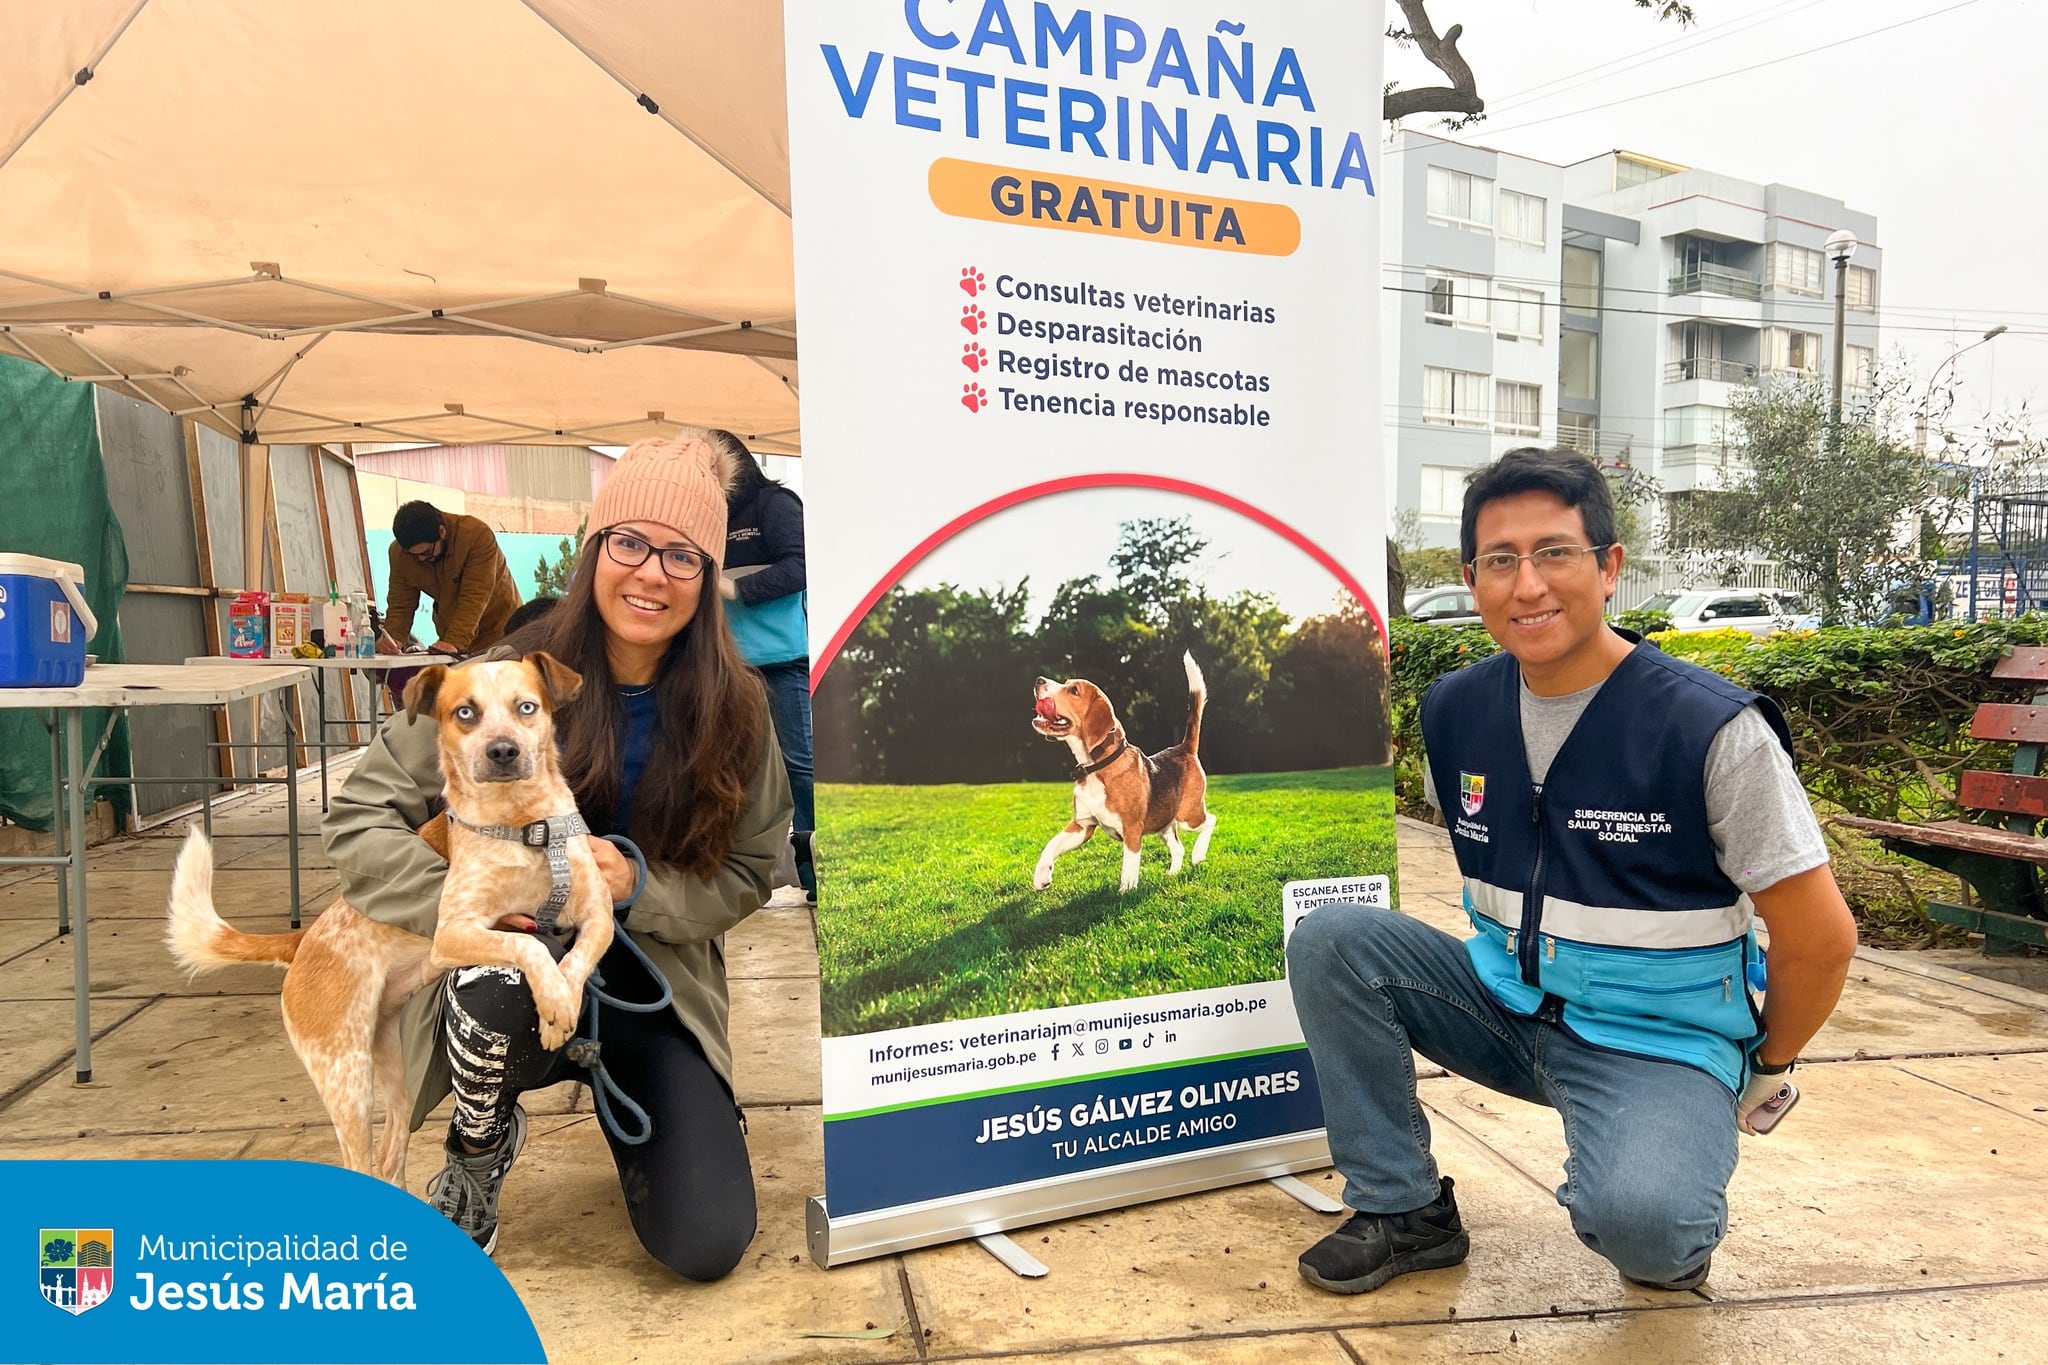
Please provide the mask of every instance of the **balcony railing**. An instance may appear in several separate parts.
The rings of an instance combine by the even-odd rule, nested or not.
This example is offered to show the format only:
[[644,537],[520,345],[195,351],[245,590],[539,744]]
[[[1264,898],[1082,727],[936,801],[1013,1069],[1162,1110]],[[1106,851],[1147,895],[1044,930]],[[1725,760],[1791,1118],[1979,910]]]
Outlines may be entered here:
[[1665,382],[1680,382],[1690,380],[1705,380],[1735,383],[1746,383],[1755,379],[1756,367],[1751,364],[1714,357],[1691,357],[1668,362],[1664,374]]
[[1700,265],[1673,274],[1670,278],[1668,292],[1673,295],[1703,293],[1757,301],[1761,295],[1761,278],[1752,272],[1716,265]]
[[1593,425],[1574,422],[1561,415],[1558,426],[1558,444],[1584,455],[1605,467],[1621,468],[1632,464],[1632,439],[1624,433],[1602,433]]

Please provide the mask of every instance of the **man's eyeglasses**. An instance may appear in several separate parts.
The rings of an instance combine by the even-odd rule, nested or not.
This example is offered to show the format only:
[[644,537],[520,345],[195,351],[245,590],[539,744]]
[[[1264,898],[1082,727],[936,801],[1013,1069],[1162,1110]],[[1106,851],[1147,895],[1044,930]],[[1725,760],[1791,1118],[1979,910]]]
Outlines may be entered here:
[[418,546],[406,548],[404,553],[422,563],[430,562],[439,554],[441,547],[441,540],[438,536],[435,541]]
[[[647,541],[627,531],[607,529],[599,533],[609,557],[615,562],[626,567],[637,567],[643,564],[655,550]],[[667,577],[680,581],[690,581],[698,578],[710,562],[709,557],[695,550],[684,548],[670,548],[659,551],[662,570]]]
[[1519,573],[1520,562],[1526,559],[1533,563],[1541,575],[1548,579],[1563,578],[1577,572],[1583,556],[1598,553],[1610,548],[1608,544],[1593,546],[1565,545],[1545,546],[1524,555],[1502,552],[1477,555],[1469,565],[1476,579],[1498,582],[1510,579]]

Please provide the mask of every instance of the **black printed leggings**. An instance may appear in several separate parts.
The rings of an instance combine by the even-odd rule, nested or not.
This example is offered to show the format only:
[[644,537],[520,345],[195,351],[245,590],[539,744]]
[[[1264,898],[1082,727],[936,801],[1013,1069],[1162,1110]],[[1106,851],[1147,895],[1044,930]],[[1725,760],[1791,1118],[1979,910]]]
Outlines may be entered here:
[[[749,1159],[735,1098],[672,1010],[641,1014],[601,1006],[599,1025],[603,1061],[614,1079],[650,1116],[654,1134],[644,1145],[628,1145],[606,1130],[632,1226],[648,1253],[680,1275],[699,1282],[719,1279],[736,1267],[756,1231],[757,1209]],[[589,1081],[592,1073],[539,1044],[537,1013],[530,990],[518,971],[461,968],[444,979],[443,1042],[453,1072],[457,1107],[449,1138],[489,1147],[504,1136],[517,1095],[572,1079]],[[633,1002],[656,999],[660,990],[641,962],[625,948],[623,931],[598,968],[610,995]],[[565,949],[545,938],[558,959]]]

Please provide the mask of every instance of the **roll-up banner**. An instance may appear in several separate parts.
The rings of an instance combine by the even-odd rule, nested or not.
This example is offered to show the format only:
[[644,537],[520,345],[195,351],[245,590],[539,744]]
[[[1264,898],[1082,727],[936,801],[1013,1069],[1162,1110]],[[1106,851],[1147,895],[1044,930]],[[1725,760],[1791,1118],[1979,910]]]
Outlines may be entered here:
[[1106,8],[1005,0],[787,0],[785,8],[818,788],[825,1191],[811,1206],[812,1251],[825,1265],[1324,1164],[1319,1093],[1285,984],[1283,942],[1295,919],[1331,899],[1394,904],[1395,855],[1383,595],[1387,480],[1380,453],[1378,214],[1382,6],[1253,0],[1217,5],[1128,0]]

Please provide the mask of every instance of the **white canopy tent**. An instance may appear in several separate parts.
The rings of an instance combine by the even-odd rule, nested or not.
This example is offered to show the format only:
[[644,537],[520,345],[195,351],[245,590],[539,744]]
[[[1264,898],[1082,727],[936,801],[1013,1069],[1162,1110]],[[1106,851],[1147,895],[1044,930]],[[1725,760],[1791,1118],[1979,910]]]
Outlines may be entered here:
[[97,381],[256,446],[324,442],[622,443],[688,422],[730,428],[763,453],[800,452],[780,5],[772,0],[294,0],[0,0],[0,349],[75,379]]

